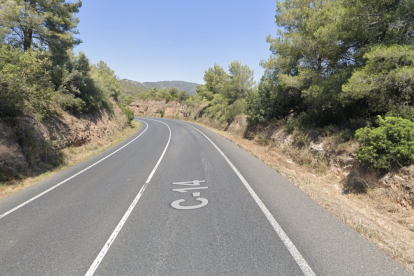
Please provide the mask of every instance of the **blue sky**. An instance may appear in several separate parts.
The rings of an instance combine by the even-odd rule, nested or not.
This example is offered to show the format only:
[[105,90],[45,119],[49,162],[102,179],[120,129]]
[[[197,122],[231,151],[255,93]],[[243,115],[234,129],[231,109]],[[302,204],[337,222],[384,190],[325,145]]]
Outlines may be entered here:
[[75,51],[83,51],[94,64],[103,59],[120,77],[142,82],[147,81],[180,80],[199,83],[204,83],[203,78],[205,70],[217,63],[227,71],[230,62],[237,59],[254,70],[255,80],[259,80],[263,73],[263,69],[259,65],[260,59],[266,59],[270,56],[269,45],[266,41],[266,36],[270,34],[274,37],[277,29],[274,20],[276,5],[276,0],[211,0],[207,1],[191,0],[139,0],[131,1],[83,0],[83,5],[78,16],[80,20],[78,27],[83,43],[75,48]]

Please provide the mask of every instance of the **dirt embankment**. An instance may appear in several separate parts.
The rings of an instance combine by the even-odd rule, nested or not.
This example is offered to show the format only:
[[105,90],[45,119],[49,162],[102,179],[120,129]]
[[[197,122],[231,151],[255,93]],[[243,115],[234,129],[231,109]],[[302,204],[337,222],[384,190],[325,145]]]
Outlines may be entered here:
[[305,134],[294,132],[289,134],[284,130],[284,125],[277,122],[254,128],[247,128],[246,116],[239,116],[230,124],[222,124],[203,116],[206,105],[191,107],[174,102],[138,101],[131,105],[137,116],[153,116],[160,117],[163,110],[165,117],[194,121],[207,127],[232,141],[253,154],[287,178],[295,185],[324,207],[413,273],[414,270],[414,165],[397,168],[384,172],[373,171],[361,168],[355,158],[355,154],[358,149],[358,144],[356,140],[341,142],[333,131],[332,135],[321,134],[316,131],[311,131]]
[[127,120],[121,109],[114,103],[114,112],[104,109],[98,112],[91,114],[86,114],[74,115],[67,112],[62,112],[60,116],[54,115],[40,122],[31,114],[9,121],[0,118],[0,178],[0,182],[7,181],[7,178],[24,174],[33,169],[40,173],[48,170],[51,166],[55,166],[62,161],[61,150],[71,146],[78,146],[92,141],[95,139],[110,135],[124,128],[127,124]]

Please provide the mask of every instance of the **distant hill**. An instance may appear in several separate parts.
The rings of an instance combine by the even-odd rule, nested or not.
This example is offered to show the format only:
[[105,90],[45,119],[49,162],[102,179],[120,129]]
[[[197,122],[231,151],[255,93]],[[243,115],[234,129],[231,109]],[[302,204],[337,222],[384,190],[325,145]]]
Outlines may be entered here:
[[131,95],[132,96],[134,100],[138,98],[138,95],[142,93],[143,92],[147,92],[148,90],[146,87],[139,82],[125,79],[121,80],[118,80],[121,86],[121,92],[122,90],[120,97],[121,102],[123,102],[123,100],[127,95]]
[[191,96],[195,96],[196,87],[197,83],[193,83],[184,81],[170,81],[148,82],[141,82],[125,79],[119,81],[121,84],[121,86],[123,82],[126,86],[134,85],[143,89],[148,90],[155,86],[160,89],[164,88],[170,89],[171,87],[175,87],[180,91],[186,90]]
[[196,87],[197,83],[194,83],[182,81],[160,81],[158,82],[143,82],[142,84],[149,89],[155,86],[160,89],[165,88],[169,89],[173,87],[179,88],[177,89],[180,91],[186,90],[191,96],[194,96],[196,91]]

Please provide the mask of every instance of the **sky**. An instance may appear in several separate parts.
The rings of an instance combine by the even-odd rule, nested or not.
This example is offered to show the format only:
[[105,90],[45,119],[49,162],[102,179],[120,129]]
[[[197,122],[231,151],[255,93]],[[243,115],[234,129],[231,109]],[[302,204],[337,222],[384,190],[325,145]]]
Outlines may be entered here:
[[91,62],[95,64],[101,60],[105,61],[118,77],[144,82],[178,80],[202,84],[205,71],[216,63],[227,71],[231,61],[237,60],[253,69],[255,81],[259,81],[264,71],[259,64],[262,59],[268,59],[271,54],[266,38],[269,34],[275,37],[277,28],[274,22],[275,18],[276,0],[144,0],[125,0],[121,1],[97,0],[83,0],[81,9],[77,15],[80,20],[78,27],[80,34],[76,36],[84,42],[73,50],[84,52]]

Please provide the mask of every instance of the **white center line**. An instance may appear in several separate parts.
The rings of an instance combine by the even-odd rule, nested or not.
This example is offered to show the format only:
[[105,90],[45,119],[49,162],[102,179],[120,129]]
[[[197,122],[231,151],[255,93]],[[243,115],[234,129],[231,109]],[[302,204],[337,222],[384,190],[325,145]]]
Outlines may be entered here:
[[32,198],[26,201],[12,209],[0,215],[0,219],[23,207],[24,206],[40,197],[58,187],[63,184],[79,175],[93,167],[111,156],[124,148],[133,142],[137,139],[143,134],[145,133],[148,128],[148,124],[144,122],[146,124],[146,128],[145,129],[142,133],[132,140],[117,150],[96,162],[88,167],[77,173],[57,184],[43,192]]
[[85,276],[91,276],[93,275],[103,259],[122,228],[138,202],[141,196],[144,192],[160,163],[163,158],[168,147],[171,139],[171,130],[169,126],[163,122],[157,120],[149,119],[157,122],[165,124],[169,130],[169,138],[166,146],[163,152],[148,178],[135,198],[113,232],[103,247],[93,263],[90,267]]
[[248,183],[242,175],[228,158],[214,142],[202,132],[196,128],[186,123],[182,123],[194,129],[203,135],[218,151],[224,158],[236,174],[247,189],[266,217],[272,226],[275,231],[282,241],[294,259],[301,269],[303,273],[307,276],[316,276],[311,268],[282,228],[261,200]]

